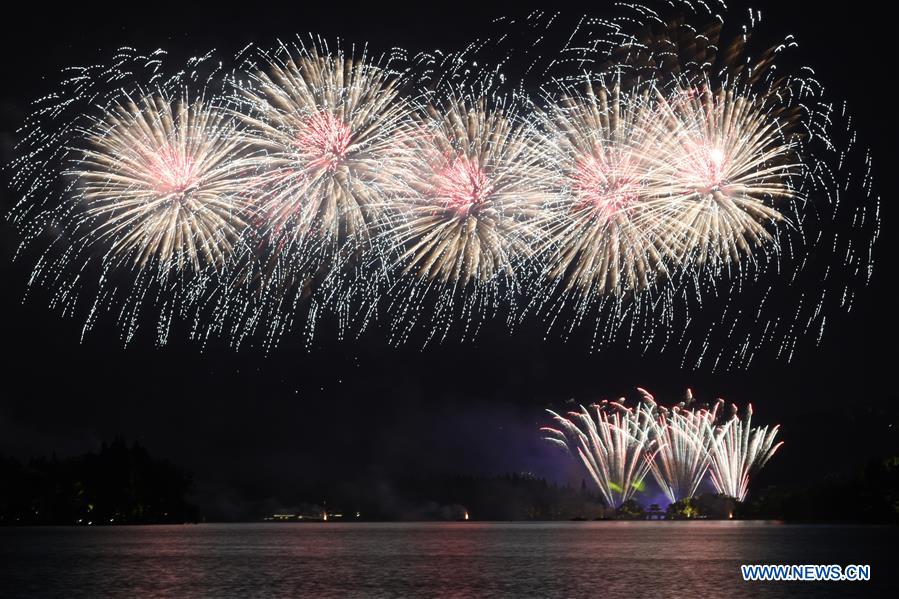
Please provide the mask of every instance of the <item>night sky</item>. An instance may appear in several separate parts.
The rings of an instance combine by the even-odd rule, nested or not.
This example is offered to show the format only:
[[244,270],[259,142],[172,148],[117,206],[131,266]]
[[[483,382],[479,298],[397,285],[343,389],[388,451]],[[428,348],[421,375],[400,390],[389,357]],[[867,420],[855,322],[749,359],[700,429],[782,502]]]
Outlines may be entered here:
[[[545,339],[541,329],[529,326],[510,337],[500,322],[488,326],[476,342],[449,342],[422,350],[416,345],[391,348],[376,330],[340,343],[326,326],[308,351],[300,340],[288,339],[268,357],[251,348],[236,352],[214,343],[205,349],[176,336],[166,348],[156,348],[150,333],[123,350],[117,330],[104,322],[81,343],[81,323],[48,310],[46,296],[36,292],[23,303],[30,262],[11,262],[18,239],[6,222],[0,224],[2,284],[2,389],[0,398],[0,454],[23,456],[84,453],[117,436],[139,441],[155,455],[170,458],[195,475],[197,500],[212,517],[251,517],[266,509],[322,499],[346,481],[380,484],[402,474],[495,474],[526,471],[556,481],[580,480],[574,465],[539,439],[538,426],[547,423],[543,408],[634,393],[636,385],[652,390],[663,402],[678,399],[688,385],[702,398],[722,397],[742,405],[752,402],[758,423],[781,423],[785,445],[754,484],[819,481],[830,475],[860,469],[868,458],[899,451],[894,364],[896,252],[892,232],[896,218],[897,121],[893,90],[897,53],[893,25],[875,2],[854,2],[844,11],[809,11],[804,3],[752,2],[764,11],[769,32],[797,34],[803,55],[834,98],[848,99],[861,144],[872,147],[877,191],[882,197],[882,229],[871,287],[862,290],[851,314],[832,313],[821,347],[800,353],[790,364],[762,354],[748,371],[721,373],[679,367],[679,354],[642,353],[621,347],[592,354],[584,343]],[[437,2],[415,10],[336,3],[233,9],[120,3],[103,9],[24,3],[19,17],[5,19],[0,66],[0,158],[6,163],[29,100],[47,91],[60,67],[101,61],[113,49],[124,44],[146,51],[160,46],[180,57],[216,49],[227,55],[252,41],[263,45],[307,31],[387,47],[460,49],[474,37],[489,35],[491,19],[514,10]],[[551,3],[564,14],[602,14],[602,2],[579,6]],[[1,192],[4,215],[13,203],[4,171]],[[731,17],[742,16],[744,3],[731,3]]]

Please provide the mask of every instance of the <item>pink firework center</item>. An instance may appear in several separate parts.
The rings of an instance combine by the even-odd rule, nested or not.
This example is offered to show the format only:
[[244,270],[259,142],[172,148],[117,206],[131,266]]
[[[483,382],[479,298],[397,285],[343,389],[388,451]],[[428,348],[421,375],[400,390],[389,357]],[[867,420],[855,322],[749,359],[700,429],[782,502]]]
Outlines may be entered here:
[[321,206],[320,190],[337,171],[346,168],[354,134],[351,126],[340,118],[328,112],[318,112],[303,119],[294,136],[292,150],[289,156],[289,166],[264,174],[253,183],[265,199],[257,218],[260,225],[270,227],[270,231],[278,238],[288,229],[288,223],[298,216],[301,226],[295,233],[319,235],[323,233],[322,223],[315,221]]
[[182,149],[169,146],[165,146],[156,152],[148,154],[145,158],[148,164],[148,168],[155,188],[159,193],[167,195],[175,195],[183,197],[191,189],[197,186],[200,182],[199,173],[202,169],[193,158],[185,154]]
[[307,167],[312,170],[325,170],[331,172],[335,171],[346,159],[352,142],[353,133],[351,127],[341,119],[327,112],[320,112],[306,119],[304,126],[296,138],[296,144],[303,158],[309,161]]
[[460,215],[467,215],[487,200],[494,190],[493,184],[481,166],[464,156],[457,156],[449,166],[437,172],[434,177],[433,192],[434,198],[448,209]]
[[602,222],[607,222],[617,215],[626,211],[638,201],[642,184],[635,166],[626,156],[613,160],[590,155],[577,160],[572,187],[578,199],[574,206],[575,211],[591,208]]

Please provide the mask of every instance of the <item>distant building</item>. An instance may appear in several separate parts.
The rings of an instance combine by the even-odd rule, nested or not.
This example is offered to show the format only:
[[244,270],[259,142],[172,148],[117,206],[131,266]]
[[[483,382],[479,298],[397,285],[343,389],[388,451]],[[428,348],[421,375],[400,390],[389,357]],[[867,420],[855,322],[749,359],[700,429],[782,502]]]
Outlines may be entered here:
[[651,504],[648,509],[645,513],[645,518],[648,520],[661,520],[666,518],[666,512],[662,510],[658,504]]
[[[320,505],[316,504],[303,504],[297,508],[279,511],[267,517],[263,518],[264,521],[277,522],[325,522],[335,520],[341,520],[345,519],[345,513],[341,510],[328,510],[324,504]],[[361,518],[361,512],[354,512],[355,519]]]

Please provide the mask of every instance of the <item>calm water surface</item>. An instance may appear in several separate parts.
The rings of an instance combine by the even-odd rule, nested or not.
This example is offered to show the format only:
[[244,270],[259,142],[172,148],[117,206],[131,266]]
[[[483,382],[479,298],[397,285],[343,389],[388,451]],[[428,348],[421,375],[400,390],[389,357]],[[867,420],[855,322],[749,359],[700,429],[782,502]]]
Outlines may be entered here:
[[[410,523],[240,524],[90,528],[0,528],[0,597],[291,597],[496,596],[519,597],[790,597],[899,596],[899,529],[892,527],[815,526],[730,522],[568,522],[564,523]],[[742,563],[841,564],[872,564],[871,583],[743,583],[738,566]]]

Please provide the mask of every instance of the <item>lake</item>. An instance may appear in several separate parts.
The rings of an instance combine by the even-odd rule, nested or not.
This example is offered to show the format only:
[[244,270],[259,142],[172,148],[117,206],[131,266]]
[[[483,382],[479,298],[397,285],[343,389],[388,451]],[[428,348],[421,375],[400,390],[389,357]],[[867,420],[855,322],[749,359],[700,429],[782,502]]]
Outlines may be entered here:
[[[416,596],[599,597],[794,597],[899,596],[899,527],[795,525],[754,522],[639,522],[457,523],[320,523],[210,524],[175,526],[0,528],[0,597],[236,597],[337,596],[370,597]],[[812,582],[758,583],[742,582],[740,563],[837,564],[871,564],[871,582]]]

